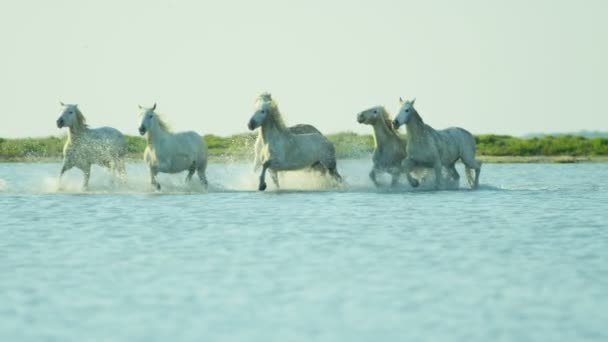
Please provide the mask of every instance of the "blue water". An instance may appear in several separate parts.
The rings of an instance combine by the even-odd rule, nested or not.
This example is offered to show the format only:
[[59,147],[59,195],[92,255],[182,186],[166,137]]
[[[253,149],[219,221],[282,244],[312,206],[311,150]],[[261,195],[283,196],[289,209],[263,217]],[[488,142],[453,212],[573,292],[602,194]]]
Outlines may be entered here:
[[183,185],[183,175],[160,177],[164,192],[152,192],[142,164],[130,164],[127,184],[113,184],[110,176],[101,169],[94,169],[89,192],[80,191],[81,176],[77,170],[69,172],[60,191],[56,182],[59,164],[0,164],[0,341],[455,341],[608,341],[608,164],[484,164],[480,191],[467,190],[463,178],[460,190],[444,191],[413,190],[405,184],[396,190],[375,189],[367,178],[370,161],[343,161],[338,165],[348,184],[338,190],[298,173],[283,177],[284,190],[255,191],[256,179],[248,164],[212,164],[209,171],[210,191],[202,194],[198,185]]

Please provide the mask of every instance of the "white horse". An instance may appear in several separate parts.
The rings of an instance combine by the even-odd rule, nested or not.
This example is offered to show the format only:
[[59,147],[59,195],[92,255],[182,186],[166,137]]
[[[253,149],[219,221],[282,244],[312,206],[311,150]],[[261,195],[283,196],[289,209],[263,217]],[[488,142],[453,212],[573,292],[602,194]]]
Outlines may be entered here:
[[192,131],[176,133],[171,133],[166,123],[155,112],[156,104],[150,108],[146,108],[139,106],[142,116],[142,120],[139,129],[141,136],[146,135],[147,146],[144,152],[144,161],[148,164],[150,172],[151,184],[158,190],[162,189],[155,176],[160,172],[165,173],[177,173],[188,170],[186,181],[190,181],[195,171],[206,190],[208,184],[205,173],[207,164],[207,159],[208,149],[206,143],[200,135]]
[[[258,133],[255,143],[254,148],[254,166],[253,171],[256,172],[262,165],[262,151],[264,144],[263,136],[261,130],[262,129],[257,129]],[[316,133],[321,134],[321,132],[313,126],[308,124],[299,124],[287,128],[291,133],[295,134]]]
[[127,144],[125,138],[121,132],[116,129],[109,127],[103,127],[94,129],[88,128],[85,117],[76,104],[66,104],[59,102],[65,108],[56,122],[58,128],[68,127],[68,137],[63,149],[63,154],[64,158],[62,167],[59,178],[60,183],[64,173],[73,167],[76,167],[83,171],[84,175],[83,188],[87,189],[90,176],[91,165],[95,164],[109,168],[116,175],[124,179],[126,174],[124,158],[127,153]]
[[[415,100],[405,102],[400,98],[401,109],[392,124],[396,130],[405,123],[407,130],[407,157],[403,164],[408,180],[413,187],[418,186],[418,181],[411,176],[411,171],[418,166],[434,168],[435,174],[435,187],[440,188],[442,165],[446,168],[451,177],[457,181],[460,177],[455,168],[455,163],[460,159],[464,164],[469,185],[473,188],[478,187],[481,163],[475,159],[476,146],[474,136],[463,128],[455,127],[437,131],[430,126],[425,124],[414,107]],[[475,170],[475,176],[472,175],[472,170]]]
[[380,186],[375,176],[380,172],[385,172],[391,174],[392,178],[391,185],[393,186],[397,185],[402,171],[402,163],[406,157],[406,141],[399,136],[398,132],[393,128],[391,120],[385,108],[381,106],[377,106],[360,112],[357,116],[357,121],[362,124],[372,125],[374,132],[374,144],[375,148],[373,154],[373,167],[369,175],[370,178],[376,186]]
[[341,182],[341,178],[336,167],[335,147],[326,137],[319,133],[294,134],[290,132],[285,125],[277,105],[267,92],[258,97],[256,111],[251,118],[248,124],[250,131],[260,127],[263,138],[262,159],[262,171],[260,177],[259,190],[264,191],[267,186],[265,180],[266,171],[270,169],[272,178],[276,186],[279,186],[276,171],[288,171],[309,168],[322,169],[324,174],[327,170],[336,181]]
[[[254,166],[253,171],[256,172],[262,165],[262,150],[264,145],[264,141],[262,132],[261,128],[257,129],[258,133],[255,143],[254,148]],[[311,133],[316,133],[321,134],[321,132],[313,126],[308,124],[299,124],[294,126],[288,127],[289,131],[294,134]],[[258,100],[271,101],[271,95],[268,93],[264,93],[260,95]]]

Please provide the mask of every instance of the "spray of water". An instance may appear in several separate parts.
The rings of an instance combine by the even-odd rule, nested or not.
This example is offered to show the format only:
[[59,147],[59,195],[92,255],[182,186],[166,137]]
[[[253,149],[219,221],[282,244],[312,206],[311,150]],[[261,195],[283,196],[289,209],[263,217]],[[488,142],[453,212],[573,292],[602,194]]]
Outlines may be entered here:
[[[144,163],[131,163],[127,165],[127,177],[123,180],[115,178],[108,170],[94,165],[87,190],[82,189],[83,178],[82,172],[75,168],[67,172],[60,183],[58,179],[60,164],[56,163],[48,164],[31,163],[21,165],[18,170],[9,172],[10,178],[0,179],[0,191],[44,193],[80,193],[85,192],[89,194],[124,193],[158,193],[150,183],[149,171]],[[356,160],[338,160],[338,169],[344,179],[343,184],[337,184],[332,178],[321,176],[317,171],[301,171],[279,172],[280,189],[275,186],[269,174],[266,180],[268,187],[267,192],[284,191],[327,191],[350,192],[405,192],[434,190],[434,177],[431,171],[417,177],[423,180],[420,186],[414,189],[408,184],[404,175],[398,187],[390,187],[390,176],[382,174],[377,177],[383,187],[375,188],[368,175],[372,165],[371,160]],[[257,191],[259,180],[259,172],[253,172],[251,162],[211,162],[207,170],[207,177],[210,186],[206,191],[196,176],[189,182],[185,181],[186,173],[174,174],[159,174],[157,178],[162,187],[161,193],[166,194],[247,191]],[[443,190],[459,189],[461,185],[457,182],[445,182]]]

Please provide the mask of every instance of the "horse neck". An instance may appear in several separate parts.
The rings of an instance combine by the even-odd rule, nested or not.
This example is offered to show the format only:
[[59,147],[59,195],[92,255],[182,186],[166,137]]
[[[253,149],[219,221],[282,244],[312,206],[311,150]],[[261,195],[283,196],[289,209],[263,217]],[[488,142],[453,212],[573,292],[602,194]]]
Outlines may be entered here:
[[165,131],[162,129],[157,121],[154,121],[150,128],[148,130],[148,134],[147,132],[146,138],[148,145],[153,145],[156,143],[158,143],[170,135],[170,133]]
[[376,121],[373,125],[374,133],[375,146],[380,147],[384,144],[390,141],[395,141],[399,138],[394,131],[390,130],[386,123],[381,119]]
[[283,126],[276,122],[273,116],[267,118],[264,122],[260,128],[263,140],[267,143],[276,139],[277,138],[286,136],[290,134],[286,127]]
[[425,125],[417,111],[414,110],[411,114],[411,116],[407,124],[406,125],[406,129],[408,137],[414,137],[418,136],[423,133],[425,126]]
[[75,123],[75,124],[69,127],[68,134],[68,139],[73,140],[77,139],[82,136],[87,132],[88,128],[84,125],[79,123]]

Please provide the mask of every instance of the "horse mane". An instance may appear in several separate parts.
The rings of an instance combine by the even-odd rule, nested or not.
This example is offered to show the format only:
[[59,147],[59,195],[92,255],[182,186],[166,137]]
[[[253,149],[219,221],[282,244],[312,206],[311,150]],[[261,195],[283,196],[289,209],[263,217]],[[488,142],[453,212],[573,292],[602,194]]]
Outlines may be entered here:
[[412,112],[411,116],[412,115],[413,115],[418,118],[419,121],[423,124],[424,124],[424,122],[422,118],[417,111],[412,105],[410,108]]
[[282,115],[279,110],[277,104],[272,97],[270,93],[266,92],[259,95],[256,102],[260,103],[260,106],[266,105],[273,119],[279,128],[286,131],[287,128],[284,122]]
[[87,128],[88,126],[86,123],[86,119],[80,110],[77,106],[74,106],[76,117],[76,122],[78,127],[83,128]]
[[155,117],[161,130],[165,131],[166,132],[171,132],[170,126],[168,125],[161,115],[155,112],[154,111]]
[[[152,111],[153,114],[154,112],[154,116],[156,119],[160,129],[166,132],[171,132],[171,129],[169,124],[165,121],[164,116],[163,114]],[[146,111],[142,111],[141,113],[140,111],[140,117],[144,115],[145,115]]]
[[381,107],[382,115],[383,122],[387,128],[387,130],[397,136],[399,136],[399,132],[393,127],[392,120],[388,112],[385,108],[386,107]]
[[264,92],[258,96],[258,101],[262,101],[267,102],[273,101],[271,94],[268,92]]

